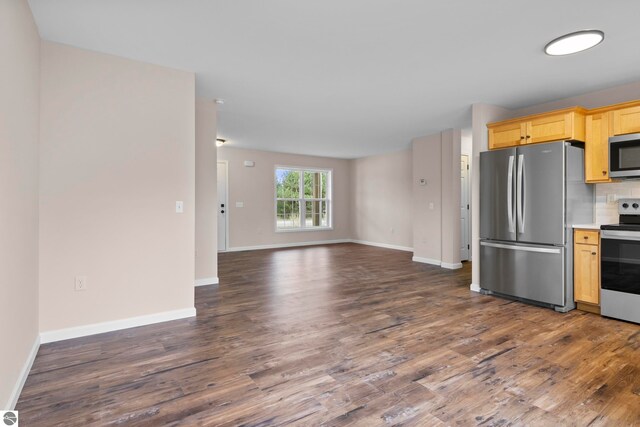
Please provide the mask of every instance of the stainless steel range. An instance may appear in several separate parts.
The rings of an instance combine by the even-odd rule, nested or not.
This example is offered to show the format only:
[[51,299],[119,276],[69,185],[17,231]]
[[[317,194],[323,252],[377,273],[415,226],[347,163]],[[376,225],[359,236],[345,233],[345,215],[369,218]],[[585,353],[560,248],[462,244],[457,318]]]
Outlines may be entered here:
[[618,201],[619,224],[601,225],[601,314],[610,317],[640,323],[640,199],[622,199]]

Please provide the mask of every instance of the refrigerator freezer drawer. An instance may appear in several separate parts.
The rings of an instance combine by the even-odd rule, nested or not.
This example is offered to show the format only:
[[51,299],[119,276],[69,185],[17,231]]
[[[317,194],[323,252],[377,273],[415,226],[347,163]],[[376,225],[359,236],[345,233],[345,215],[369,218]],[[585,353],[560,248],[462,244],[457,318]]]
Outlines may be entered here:
[[565,306],[565,274],[564,267],[565,247],[538,246],[515,244],[503,242],[481,241],[480,252],[481,272],[480,283],[482,288],[501,294],[530,300],[557,306]]

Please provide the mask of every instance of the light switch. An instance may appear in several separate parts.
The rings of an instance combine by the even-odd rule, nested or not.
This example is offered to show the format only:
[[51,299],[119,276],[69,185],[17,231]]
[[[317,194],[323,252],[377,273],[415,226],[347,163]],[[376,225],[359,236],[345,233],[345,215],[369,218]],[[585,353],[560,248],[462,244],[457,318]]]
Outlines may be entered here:
[[434,206],[434,202],[429,202],[429,206],[428,204],[429,210],[434,210],[435,204]]
[[236,208],[242,208],[244,207],[244,203],[242,202],[236,202],[235,204]]
[[183,201],[176,201],[176,213],[183,213],[184,211]]

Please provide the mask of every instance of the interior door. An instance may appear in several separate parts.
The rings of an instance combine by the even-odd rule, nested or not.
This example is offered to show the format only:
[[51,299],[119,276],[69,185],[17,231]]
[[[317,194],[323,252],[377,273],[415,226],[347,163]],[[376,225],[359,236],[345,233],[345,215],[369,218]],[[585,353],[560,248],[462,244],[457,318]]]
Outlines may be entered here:
[[553,143],[534,144],[517,148],[517,190],[516,194],[518,242],[529,243],[563,245],[565,240],[565,142],[557,142]]
[[461,202],[460,206],[461,214],[460,234],[461,238],[460,257],[461,261],[469,260],[470,256],[469,231],[469,186],[469,159],[467,155],[461,155]]
[[485,239],[512,241],[516,241],[515,218],[515,170],[516,148],[480,152],[480,238]]
[[218,247],[218,251],[227,251],[227,223],[228,201],[227,193],[228,189],[227,180],[227,162],[217,162],[217,195],[218,199],[217,212],[217,227]]

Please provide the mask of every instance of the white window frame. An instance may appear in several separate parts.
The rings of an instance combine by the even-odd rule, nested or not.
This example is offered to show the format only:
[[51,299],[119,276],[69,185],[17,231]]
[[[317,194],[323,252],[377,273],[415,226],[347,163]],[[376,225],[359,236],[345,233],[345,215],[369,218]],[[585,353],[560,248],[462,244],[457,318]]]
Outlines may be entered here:
[[[333,230],[333,168],[328,168],[306,167],[282,165],[275,165],[273,173],[274,185],[274,208],[273,208],[275,232],[280,233],[299,232],[324,231]],[[277,203],[279,199],[277,195],[277,182],[276,173],[278,169],[285,169],[300,172],[299,192],[299,198],[294,200],[298,200],[300,204],[300,211],[301,215],[300,222],[301,226],[294,228],[278,228]],[[328,172],[327,183],[327,195],[326,199],[304,199],[304,172]],[[306,202],[318,200],[324,201],[328,204],[327,211],[329,216],[328,221],[328,226],[305,227],[306,209]]]

